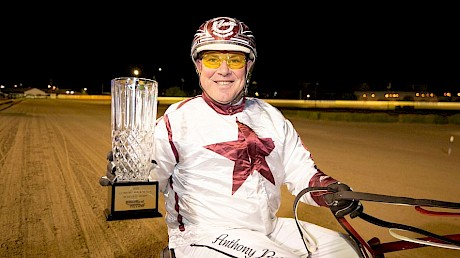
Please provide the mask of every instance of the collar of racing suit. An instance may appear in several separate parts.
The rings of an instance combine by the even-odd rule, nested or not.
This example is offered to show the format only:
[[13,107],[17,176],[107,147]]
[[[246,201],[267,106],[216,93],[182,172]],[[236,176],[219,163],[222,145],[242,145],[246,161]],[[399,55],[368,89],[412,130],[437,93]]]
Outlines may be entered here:
[[209,96],[207,96],[206,92],[203,92],[202,96],[205,102],[214,110],[218,113],[224,115],[232,115],[240,112],[244,109],[246,98],[244,97],[237,103],[232,105],[230,104],[221,104],[212,100]]

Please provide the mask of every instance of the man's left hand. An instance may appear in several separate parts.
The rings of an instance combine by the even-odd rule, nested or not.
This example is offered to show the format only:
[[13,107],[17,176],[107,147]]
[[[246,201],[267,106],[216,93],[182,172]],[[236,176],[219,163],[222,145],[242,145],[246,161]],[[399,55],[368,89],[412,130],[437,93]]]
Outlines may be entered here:
[[[363,210],[363,207],[359,200],[333,200],[332,194],[327,194],[323,197],[331,210],[336,217],[343,217],[349,214],[353,217],[355,216]],[[345,184],[340,182],[336,182],[327,186],[331,193],[343,191],[353,191],[349,186]]]

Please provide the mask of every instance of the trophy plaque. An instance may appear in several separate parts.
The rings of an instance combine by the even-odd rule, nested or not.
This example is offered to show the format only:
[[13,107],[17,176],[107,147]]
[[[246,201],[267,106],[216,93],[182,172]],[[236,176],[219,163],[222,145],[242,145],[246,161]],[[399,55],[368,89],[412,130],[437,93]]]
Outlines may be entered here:
[[163,216],[158,211],[158,182],[148,177],[153,166],[154,142],[153,138],[157,113],[158,82],[154,80],[134,77],[121,77],[111,80],[111,115],[112,137],[112,149],[113,161],[116,167],[114,182],[108,186],[108,206],[104,212],[107,220],[114,220],[159,217]]

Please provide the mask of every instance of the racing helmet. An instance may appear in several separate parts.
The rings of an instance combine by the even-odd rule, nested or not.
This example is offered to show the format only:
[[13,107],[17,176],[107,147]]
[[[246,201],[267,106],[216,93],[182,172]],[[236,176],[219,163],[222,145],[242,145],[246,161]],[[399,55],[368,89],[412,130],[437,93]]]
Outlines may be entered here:
[[249,57],[254,63],[257,56],[255,38],[252,32],[247,25],[237,19],[228,17],[217,17],[204,22],[195,33],[191,48],[191,57],[194,62],[198,58],[198,54],[203,51],[210,50],[240,51],[248,54]]

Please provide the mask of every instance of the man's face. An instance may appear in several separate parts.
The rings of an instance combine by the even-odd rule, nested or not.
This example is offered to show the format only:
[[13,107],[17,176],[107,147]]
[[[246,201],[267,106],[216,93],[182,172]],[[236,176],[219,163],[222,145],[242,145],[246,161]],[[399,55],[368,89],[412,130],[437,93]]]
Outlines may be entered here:
[[245,54],[241,52],[225,51],[207,51],[200,56],[202,57],[196,60],[196,64],[199,74],[199,79],[202,87],[208,96],[219,103],[226,104],[234,100],[237,95],[241,93],[245,85],[247,68],[248,70],[253,62],[247,59]]

